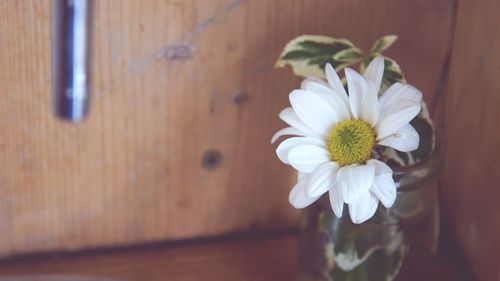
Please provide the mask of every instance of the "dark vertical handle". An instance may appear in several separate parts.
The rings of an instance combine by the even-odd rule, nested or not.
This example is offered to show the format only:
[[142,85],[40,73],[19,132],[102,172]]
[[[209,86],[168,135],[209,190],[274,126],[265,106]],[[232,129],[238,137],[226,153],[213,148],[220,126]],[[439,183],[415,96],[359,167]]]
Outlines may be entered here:
[[89,61],[91,6],[91,0],[53,0],[54,11],[53,32],[53,97],[54,111],[57,116],[72,122],[77,122],[83,120],[89,111]]

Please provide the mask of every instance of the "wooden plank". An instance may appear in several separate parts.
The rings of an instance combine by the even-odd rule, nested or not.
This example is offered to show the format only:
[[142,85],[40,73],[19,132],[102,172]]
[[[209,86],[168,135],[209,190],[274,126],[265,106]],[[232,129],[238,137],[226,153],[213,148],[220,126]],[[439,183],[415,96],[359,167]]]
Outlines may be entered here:
[[94,22],[92,107],[88,121],[78,125],[70,125],[55,119],[50,111],[50,41],[51,9],[49,0],[37,1],[0,1],[0,60],[4,66],[0,74],[0,134],[0,256],[59,249],[75,249],[211,235],[238,230],[296,225],[298,212],[292,210],[287,201],[287,194],[295,178],[292,170],[279,163],[269,142],[270,136],[283,125],[277,118],[279,111],[287,105],[287,93],[300,83],[288,70],[273,70],[274,62],[287,41],[300,34],[315,33],[350,38],[365,49],[379,36],[389,33],[400,34],[400,42],[388,53],[399,61],[413,84],[424,90],[427,99],[431,99],[436,90],[446,53],[452,16],[451,1],[401,1],[259,0],[252,1],[236,0],[97,1]]
[[[188,281],[206,280],[231,281],[245,281],[266,280],[271,281],[296,280],[298,273],[297,269],[298,241],[294,235],[284,233],[277,235],[269,235],[253,237],[209,240],[203,242],[195,241],[179,244],[156,245],[137,247],[132,249],[110,250],[84,254],[43,256],[17,259],[0,263],[0,281],[9,276],[18,276],[30,274],[69,276],[107,277],[122,280],[161,281],[165,280]],[[442,249],[437,259],[406,264],[397,279],[403,281],[439,280],[444,281],[470,281],[474,280],[464,265],[460,255],[457,255],[452,247]],[[449,240],[445,245],[452,245]]]
[[500,31],[498,27],[500,20],[496,12],[500,7],[500,1],[459,1],[459,6],[452,59],[445,100],[445,134],[446,142],[445,165],[442,178],[443,189],[442,194],[447,216],[451,222],[454,232],[475,272],[481,280],[500,280],[500,223],[499,219],[500,209],[498,202],[500,195],[500,152],[498,148],[500,141],[499,119],[500,95],[500,85],[498,81],[500,70],[498,61],[500,57]]

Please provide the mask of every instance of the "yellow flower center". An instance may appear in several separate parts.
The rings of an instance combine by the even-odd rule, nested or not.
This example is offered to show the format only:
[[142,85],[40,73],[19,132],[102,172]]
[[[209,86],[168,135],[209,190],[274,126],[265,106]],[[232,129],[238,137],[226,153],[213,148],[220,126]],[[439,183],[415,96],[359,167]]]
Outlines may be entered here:
[[328,149],[331,154],[333,160],[339,163],[340,166],[345,166],[353,164],[360,164],[364,163],[371,158],[372,153],[375,142],[375,132],[370,124],[364,121],[357,119],[352,119],[348,120],[344,120],[332,129],[328,139]]

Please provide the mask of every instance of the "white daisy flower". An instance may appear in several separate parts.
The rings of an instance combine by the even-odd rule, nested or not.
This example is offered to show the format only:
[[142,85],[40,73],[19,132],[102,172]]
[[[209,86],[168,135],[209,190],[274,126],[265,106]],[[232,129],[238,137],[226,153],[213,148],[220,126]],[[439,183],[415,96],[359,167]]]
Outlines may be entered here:
[[281,161],[294,167],[299,173],[299,180],[290,192],[289,201],[295,208],[304,208],[320,198],[324,193],[329,192],[330,203],[336,216],[341,218],[345,202],[348,206],[350,217],[354,223],[362,223],[373,216],[378,206],[379,200],[387,209],[394,204],[396,197],[396,187],[392,175],[392,169],[384,163],[371,157],[376,145],[388,146],[403,152],[407,152],[417,149],[419,142],[419,134],[409,123],[421,110],[422,93],[411,85],[396,83],[390,87],[378,98],[384,71],[384,57],[377,57],[368,66],[363,76],[348,67],[345,71],[349,96],[346,92],[339,77],[331,65],[327,64],[325,69],[327,82],[316,78],[309,78],[303,81],[300,89],[292,91],[289,96],[291,107],[285,108],[278,116],[290,126],[279,131],[272,137],[272,143],[284,135],[297,135],[283,141],[276,150],[278,156]]

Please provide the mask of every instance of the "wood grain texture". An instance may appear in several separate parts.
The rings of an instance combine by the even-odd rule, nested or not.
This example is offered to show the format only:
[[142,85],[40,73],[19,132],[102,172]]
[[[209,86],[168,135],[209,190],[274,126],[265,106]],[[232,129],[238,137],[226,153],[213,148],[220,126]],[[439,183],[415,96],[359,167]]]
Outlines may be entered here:
[[117,281],[126,280],[146,281],[165,280],[187,281],[192,280],[240,280],[244,281],[267,280],[272,281],[293,280],[295,275],[295,266],[297,251],[297,241],[294,237],[288,236],[279,238],[267,239],[234,240],[225,242],[191,243],[191,245],[158,247],[153,248],[123,251],[71,257],[59,257],[47,262],[37,259],[31,261],[10,263],[4,267],[0,266],[0,278],[10,276],[18,276],[28,274],[41,274],[67,276],[87,276],[116,279]]
[[0,61],[3,67],[0,73],[0,156],[0,256],[60,249],[75,249],[211,235],[252,228],[282,227],[295,224],[298,212],[292,209],[287,202],[288,192],[295,178],[293,171],[279,162],[269,141],[271,135],[283,125],[277,118],[279,111],[287,106],[287,93],[300,83],[289,70],[274,70],[273,65],[286,42],[297,35],[308,33],[350,38],[366,50],[376,38],[389,33],[400,34],[400,39],[388,54],[398,60],[412,83],[423,90],[429,101],[436,91],[446,54],[452,17],[451,1],[408,1],[252,0],[207,0],[123,1],[119,0],[95,1],[91,114],[85,123],[70,125],[55,119],[50,110],[51,98],[50,38],[51,16],[50,1],[0,1]]
[[[32,274],[67,276],[82,276],[98,278],[111,278],[118,281],[162,281],[166,280],[187,281],[209,280],[226,281],[284,281],[299,280],[297,268],[298,240],[294,235],[284,233],[279,235],[269,235],[254,237],[208,240],[210,241],[193,241],[181,244],[153,245],[126,249],[71,255],[40,256],[32,258],[18,258],[14,260],[0,262],[0,281],[16,281],[9,278]],[[452,281],[471,281],[475,280],[466,267],[461,256],[456,253],[448,240],[440,250],[438,256],[435,260],[419,261],[408,261],[395,281],[414,281],[429,280]]]
[[498,203],[500,196],[500,152],[498,148],[500,141],[499,117],[500,113],[500,84],[498,80],[500,73],[500,32],[498,28],[500,20],[496,13],[500,8],[500,1],[459,1],[456,32],[445,101],[445,167],[442,178],[442,195],[448,218],[451,222],[454,232],[477,276],[482,280],[500,280],[500,207]]

